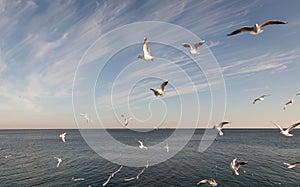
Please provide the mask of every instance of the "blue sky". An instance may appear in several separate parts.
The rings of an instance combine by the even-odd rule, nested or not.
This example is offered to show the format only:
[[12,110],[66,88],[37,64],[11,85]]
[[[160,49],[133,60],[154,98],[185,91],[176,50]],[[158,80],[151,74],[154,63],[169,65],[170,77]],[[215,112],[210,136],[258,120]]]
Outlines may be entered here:
[[[1,128],[77,128],[78,123],[85,123],[79,114],[86,111],[91,114],[94,124],[83,124],[93,128],[99,127],[97,117],[109,128],[120,128],[120,113],[133,114],[137,119],[132,121],[132,128],[146,128],[161,123],[163,127],[174,127],[182,114],[184,127],[190,127],[189,124],[196,123],[198,127],[206,127],[210,118],[215,123],[224,114],[224,119],[232,121],[231,127],[272,127],[271,120],[286,126],[299,120],[300,98],[286,111],[282,111],[283,104],[299,91],[300,49],[299,45],[300,19],[298,11],[299,1],[209,1],[131,1],[127,0],[117,1],[62,1],[0,0],[0,92]],[[208,67],[209,72],[198,69],[196,63],[185,59],[187,50],[178,45],[169,46],[155,42],[161,39],[177,42],[184,41],[184,36],[168,35],[165,30],[156,30],[149,25],[145,28],[138,28],[124,36],[116,35],[114,39],[107,40],[106,46],[95,42],[104,35],[122,26],[142,21],[158,21],[177,25],[194,34],[191,38],[197,37],[206,40],[206,45],[202,47],[198,57],[202,67]],[[209,86],[205,75],[215,78],[216,72],[209,65],[217,62],[225,82],[226,94],[226,109],[224,113],[220,110],[218,117],[211,116],[211,91],[221,92],[223,81],[211,81]],[[242,34],[228,38],[226,34],[242,26],[260,23],[271,19],[288,21],[288,25],[282,25],[266,27],[261,35]],[[119,42],[131,39],[136,42],[117,52],[105,65],[101,72],[96,68],[110,48],[117,47]],[[152,62],[144,62],[137,59],[137,55],[142,53],[143,31],[147,30],[152,54],[157,58]],[[158,100],[148,91],[149,87],[158,87],[163,79],[170,79],[166,97]],[[263,94],[272,94],[265,101],[252,105],[252,100]],[[94,92],[94,98],[86,98],[95,102],[85,101],[84,93],[87,89]],[[73,111],[72,92],[74,76],[75,78],[75,90],[75,107]],[[223,109],[223,104],[220,100],[220,106],[214,103],[214,110]],[[94,80],[89,72],[94,72],[100,75]],[[184,100],[186,105],[181,106],[180,99]],[[182,94],[176,96],[176,90]],[[96,111],[98,116],[94,115],[92,110]],[[213,100],[218,104],[218,97]],[[189,39],[190,43],[197,42]],[[96,87],[87,87],[92,84]]]

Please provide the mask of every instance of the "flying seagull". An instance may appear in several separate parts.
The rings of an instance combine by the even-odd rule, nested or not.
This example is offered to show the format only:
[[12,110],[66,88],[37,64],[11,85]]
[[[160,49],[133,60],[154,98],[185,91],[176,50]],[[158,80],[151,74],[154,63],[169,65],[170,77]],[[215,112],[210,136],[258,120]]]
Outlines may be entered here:
[[225,121],[220,123],[219,124],[214,126],[213,128],[218,130],[219,135],[222,136],[223,134],[222,129],[224,125],[231,123],[232,122]]
[[145,150],[149,149],[145,146],[144,145],[142,141],[138,141],[140,145],[139,146],[140,149],[147,149]]
[[235,173],[235,175],[239,175],[238,170],[239,169],[241,165],[245,165],[248,164],[248,161],[243,161],[237,162],[237,161],[236,157],[231,163],[230,166],[233,172],[232,171],[233,176]]
[[167,142],[166,145],[164,147],[167,153],[169,152],[169,146]]
[[182,43],[182,46],[188,48],[190,48],[190,54],[199,54],[199,47],[205,43],[205,40],[203,40],[199,42],[194,44],[194,46],[189,45],[191,44],[186,43]]
[[198,182],[197,185],[201,185],[206,184],[213,186],[217,186],[219,184],[212,178],[210,179],[205,179]]
[[296,96],[300,95],[300,93],[298,93],[294,95],[291,99],[291,100],[285,103],[283,109],[286,110],[287,106],[294,103],[294,100]]
[[139,55],[138,58],[145,60],[149,60],[153,61],[155,59],[153,58],[155,57],[151,56],[150,51],[150,49],[148,45],[148,41],[146,37],[144,37],[143,52],[144,54],[143,55]]
[[300,165],[300,162],[290,163],[283,162],[283,164],[287,166],[287,168],[291,169],[292,168],[297,167],[295,166]]
[[282,127],[281,127],[277,124],[273,122],[272,123],[280,129],[280,134],[282,134],[284,136],[293,136],[293,134],[290,134],[290,130],[291,131],[299,125],[300,125],[300,122],[290,125],[286,130],[283,130]]
[[137,174],[137,176],[125,179],[123,180],[127,182],[133,180],[138,180],[140,175],[145,171],[145,168],[146,170],[149,166],[149,162],[147,160],[147,163],[143,169]]
[[57,167],[59,167],[62,161],[62,159],[57,157],[53,157],[56,159],[57,159]]
[[63,133],[58,136],[63,140],[61,141],[65,142],[65,140],[66,132]]
[[161,88],[160,89],[156,89],[150,88],[151,92],[152,90],[155,96],[159,96],[163,97],[165,94],[165,88],[168,83],[168,80],[164,81],[161,85]]
[[78,181],[82,181],[86,179],[82,178],[76,178],[72,177],[71,180],[75,182]]
[[263,95],[259,97],[255,99],[254,98],[253,104],[254,104],[258,101],[263,101],[265,98],[266,97],[271,95]]
[[124,126],[126,127],[128,125],[129,121],[133,120],[132,119],[131,117],[128,117],[123,114],[120,116],[124,118]]
[[3,157],[6,159],[12,156],[13,155],[4,155]]
[[250,34],[256,35],[261,33],[264,31],[260,28],[262,28],[269,25],[282,24],[287,24],[288,22],[279,21],[272,20],[268,21],[264,23],[259,25],[260,24],[255,24],[253,27],[249,26],[242,27],[226,35],[229,36],[230,36],[238,34],[244,32],[250,32]]
[[86,119],[87,124],[88,123],[92,122],[92,121],[88,115],[87,112],[82,113],[80,115],[85,119]]

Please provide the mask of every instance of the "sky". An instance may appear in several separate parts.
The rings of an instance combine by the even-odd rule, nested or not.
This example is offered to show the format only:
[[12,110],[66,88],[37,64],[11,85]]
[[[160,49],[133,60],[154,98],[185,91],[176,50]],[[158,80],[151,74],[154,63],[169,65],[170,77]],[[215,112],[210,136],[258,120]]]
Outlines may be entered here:
[[[208,0],[192,1],[161,1],[157,0],[145,1],[123,0],[118,1],[48,0],[0,0],[0,103],[1,129],[48,128],[123,128],[121,114],[133,117],[128,128],[151,128],[158,126],[165,128],[181,127],[186,128],[205,128],[224,120],[232,121],[231,128],[275,128],[270,121],[286,126],[299,121],[300,98],[296,98],[294,104],[284,111],[283,106],[293,95],[300,91],[299,81],[300,77],[300,17],[298,11],[300,2],[296,0],[286,2],[278,0],[270,1],[257,0],[253,1]],[[240,27],[263,23],[268,20],[277,20],[288,21],[288,24],[265,27],[263,33],[256,35],[245,33],[229,37],[225,35]],[[201,39],[207,41],[200,49],[200,54],[195,56],[189,54],[188,49],[181,46],[182,42],[195,43]],[[136,57],[142,53],[143,37],[147,37],[154,61],[143,61]],[[164,98],[155,97],[149,88],[158,88],[164,80],[169,80]],[[252,100],[264,94],[271,94],[263,101],[253,105]],[[84,118],[79,115],[86,111],[94,122],[87,124]]]

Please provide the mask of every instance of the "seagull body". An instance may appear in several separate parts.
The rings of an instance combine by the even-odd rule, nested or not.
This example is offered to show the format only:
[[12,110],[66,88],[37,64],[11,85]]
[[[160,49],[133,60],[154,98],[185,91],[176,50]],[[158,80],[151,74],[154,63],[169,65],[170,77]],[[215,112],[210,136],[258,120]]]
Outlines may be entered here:
[[167,153],[169,152],[169,147],[167,142],[166,145],[164,147]]
[[252,27],[248,26],[242,27],[226,35],[229,36],[230,36],[238,34],[244,32],[250,32],[250,34],[256,35],[261,33],[264,31],[260,28],[262,28],[269,25],[282,24],[286,24],[289,22],[278,21],[270,20],[272,21],[268,21],[259,25],[260,24],[256,24]]
[[198,182],[197,185],[201,185],[206,184],[213,186],[217,186],[218,184],[213,178],[211,179],[205,179]]
[[59,167],[62,161],[62,159],[57,157],[53,157],[56,159],[57,159],[57,167]]
[[160,89],[156,89],[150,88],[151,92],[152,90],[155,96],[159,96],[163,97],[165,94],[165,88],[168,83],[168,80],[164,81],[161,85],[161,88]]
[[143,51],[143,55],[139,55],[138,58],[145,60],[149,60],[153,61],[155,59],[153,58],[155,57],[151,56],[150,51],[150,49],[148,45],[148,41],[146,37],[144,37]]
[[71,180],[74,181],[82,181],[86,179],[82,178],[75,178],[73,176]]
[[282,136],[286,136],[289,137],[294,135],[289,133],[291,132],[289,131],[291,131],[299,125],[300,125],[300,122],[290,125],[286,130],[282,130],[284,129],[277,124],[273,122],[272,123],[280,129],[280,134],[284,135]]
[[219,124],[214,126],[213,128],[218,130],[219,135],[222,136],[223,136],[223,134],[222,129],[224,125],[231,123],[232,122],[225,121],[220,123]]
[[254,104],[258,101],[263,101],[265,98],[266,97],[271,95],[263,95],[259,97],[255,99],[254,98],[253,104]]
[[290,163],[283,162],[283,164],[287,166],[287,168],[291,169],[292,168],[297,167],[295,166],[300,165],[300,162]]
[[235,173],[235,175],[239,175],[238,170],[239,169],[241,165],[245,165],[248,164],[248,161],[243,161],[237,162],[237,161],[236,157],[231,163],[230,166],[233,172],[232,171],[233,176]]
[[59,136],[62,140],[65,144],[65,140],[66,132],[63,133],[59,135]]
[[126,127],[128,125],[129,121],[133,120],[132,119],[131,117],[128,117],[123,114],[120,116],[124,118],[124,126]]
[[291,100],[285,103],[283,109],[286,110],[287,106],[294,103],[294,100],[296,96],[300,95],[300,93],[298,93],[294,95],[291,99]]
[[88,112],[84,112],[84,113],[79,114],[84,117],[82,118],[85,118],[87,123],[93,122],[92,121],[89,117],[87,113]]
[[145,146],[144,145],[142,141],[138,141],[140,145],[139,146],[140,149],[147,149],[145,150],[149,149]]
[[182,46],[188,48],[190,48],[190,54],[199,54],[199,47],[205,43],[205,40],[203,40],[199,42],[194,44],[194,46],[191,45],[187,43],[182,43]]
[[4,155],[3,157],[6,159],[12,156],[13,155]]

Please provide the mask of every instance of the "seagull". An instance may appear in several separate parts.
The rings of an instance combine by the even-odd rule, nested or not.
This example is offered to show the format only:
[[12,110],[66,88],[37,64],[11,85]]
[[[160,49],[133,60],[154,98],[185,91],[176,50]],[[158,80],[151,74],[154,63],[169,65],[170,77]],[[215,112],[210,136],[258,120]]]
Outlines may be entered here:
[[289,104],[293,104],[294,102],[295,97],[299,95],[300,95],[300,93],[298,93],[294,95],[291,100],[285,103],[283,109],[286,110],[286,109]]
[[139,55],[138,58],[145,60],[149,60],[153,61],[154,59],[154,57],[150,55],[150,49],[148,45],[148,41],[146,37],[144,37],[143,51],[144,55]]
[[235,175],[233,174],[238,175],[239,175],[238,170],[239,169],[241,165],[245,165],[248,164],[248,161],[243,161],[237,162],[236,159],[237,161],[236,157],[231,163],[230,166],[233,171],[232,174]]
[[65,140],[66,132],[63,133],[58,136],[63,140],[61,141],[65,142]]
[[123,114],[120,116],[124,118],[124,126],[126,127],[128,125],[129,121],[133,120],[132,119],[131,117],[128,117]]
[[132,178],[125,179],[123,180],[127,182],[128,181],[135,180],[137,178],[135,177],[130,177]]
[[85,118],[87,123],[92,122],[92,121],[89,117],[87,113],[88,112],[84,112],[84,113],[79,114],[84,117],[82,118]]
[[145,168],[146,170],[149,166],[149,162],[147,160],[147,163],[143,169],[137,174],[137,176],[126,179],[123,180],[125,181],[127,181],[136,180],[134,179],[138,180],[140,175],[145,171]]
[[120,172],[123,167],[124,166],[120,166],[120,168],[111,174],[106,181],[107,182],[104,182],[102,186],[106,186],[109,182],[111,178],[113,178],[116,173]]
[[219,184],[212,178],[210,179],[205,179],[198,182],[197,185],[208,184],[212,186],[216,186]]
[[283,130],[282,127],[281,127],[277,124],[273,122],[272,123],[280,129],[280,134],[282,134],[284,136],[293,136],[293,134],[288,133],[291,131],[299,125],[300,125],[300,122],[290,125],[286,130]]
[[82,178],[75,178],[73,176],[71,180],[74,181],[82,181],[86,179]]
[[59,167],[62,161],[62,159],[57,157],[53,157],[56,159],[57,159],[57,167]]
[[190,54],[199,54],[199,50],[198,50],[200,46],[204,44],[205,42],[205,40],[203,40],[199,42],[194,44],[194,46],[189,45],[191,44],[186,43],[182,43],[182,46],[188,48],[190,48]]
[[137,141],[140,143],[139,148],[142,149],[147,149],[145,150],[149,149],[145,146],[144,145],[142,141]]
[[244,32],[250,32],[250,34],[256,35],[261,33],[264,31],[260,28],[262,28],[269,25],[280,24],[287,24],[288,22],[279,21],[272,20],[268,21],[264,23],[259,25],[260,24],[256,24],[252,27],[248,26],[242,27],[226,35],[229,36],[230,36],[238,34]]
[[295,166],[300,165],[300,162],[290,163],[283,162],[283,164],[287,166],[287,168],[291,169],[292,168],[297,167]]
[[254,104],[258,101],[263,101],[265,98],[266,97],[271,95],[263,95],[259,97],[255,99],[254,98],[253,104]]
[[12,156],[13,155],[4,155],[3,157],[6,159]]
[[163,147],[165,148],[167,153],[169,152],[169,147],[167,142],[166,145]]
[[153,91],[153,92],[155,96],[159,96],[163,97],[165,94],[165,88],[168,83],[168,80],[164,81],[161,85],[161,88],[159,89],[154,89],[152,88],[149,90]]
[[219,135],[222,136],[223,134],[222,129],[224,125],[231,123],[232,122],[225,121],[220,123],[219,124],[214,126],[213,128],[218,130]]

